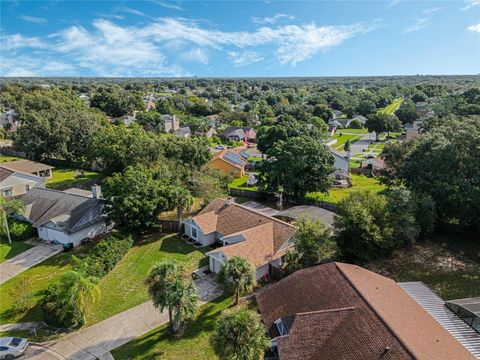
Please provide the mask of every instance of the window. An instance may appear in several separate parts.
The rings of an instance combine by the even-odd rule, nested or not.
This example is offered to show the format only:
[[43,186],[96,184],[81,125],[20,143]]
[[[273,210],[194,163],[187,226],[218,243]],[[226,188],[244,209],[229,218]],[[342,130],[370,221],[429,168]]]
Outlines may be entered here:
[[30,189],[30,186],[31,185],[27,184],[25,186],[25,190],[27,193]]
[[281,319],[278,319],[274,322],[279,332],[280,336],[288,335],[287,334],[287,332],[283,323]]
[[195,239],[197,239],[197,230],[194,228],[192,228],[192,237]]
[[0,346],[0,351],[6,351],[10,348],[3,346],[1,348]]
[[4,189],[3,191],[3,195],[6,197],[12,196],[13,192],[12,194],[12,189]]

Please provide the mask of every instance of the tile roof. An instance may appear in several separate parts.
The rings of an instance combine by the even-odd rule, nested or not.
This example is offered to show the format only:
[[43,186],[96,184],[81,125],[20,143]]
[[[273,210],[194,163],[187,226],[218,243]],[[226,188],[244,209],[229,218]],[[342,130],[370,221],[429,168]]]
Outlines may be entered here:
[[9,162],[6,162],[1,165],[4,168],[10,169],[10,170],[23,172],[28,173],[35,173],[40,171],[49,170],[53,169],[54,167],[44,164],[41,163],[23,159],[21,160],[17,160]]
[[[470,353],[462,346],[431,317],[393,281],[354,265],[335,263],[331,263],[297,271],[284,279],[261,290],[256,296],[257,304],[270,336],[277,337],[277,341],[280,360],[349,359],[433,359],[437,360],[458,359],[472,359]],[[290,331],[286,336],[280,337],[274,323],[279,318],[286,323]]]

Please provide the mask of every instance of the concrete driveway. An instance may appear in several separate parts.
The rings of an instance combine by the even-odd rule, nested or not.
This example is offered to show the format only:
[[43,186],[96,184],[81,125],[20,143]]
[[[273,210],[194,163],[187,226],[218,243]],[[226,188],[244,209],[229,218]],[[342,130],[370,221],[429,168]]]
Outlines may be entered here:
[[35,242],[33,248],[29,249],[10,259],[0,264],[0,284],[2,284],[11,278],[34,266],[41,262],[62,251],[62,245],[54,245]]

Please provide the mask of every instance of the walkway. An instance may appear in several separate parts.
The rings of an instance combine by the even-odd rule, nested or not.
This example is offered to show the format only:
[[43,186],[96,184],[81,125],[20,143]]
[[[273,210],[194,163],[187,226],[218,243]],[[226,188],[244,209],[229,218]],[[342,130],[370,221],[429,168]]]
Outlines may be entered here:
[[[54,341],[47,345],[48,350],[40,351],[37,347],[34,352],[25,354],[27,359],[42,360],[52,360],[52,354],[56,354],[57,359],[82,360],[111,359],[110,351],[121,345],[122,345],[135,338],[144,334],[168,321],[168,316],[166,312],[162,313],[154,307],[152,302],[150,301],[144,303],[91,326],[69,334],[59,340]],[[218,285],[212,275],[208,275],[194,281],[198,290],[201,304],[211,301],[222,294],[222,290]]]
[[35,246],[0,264],[0,284],[2,284],[13,277],[32,267],[58,253],[63,250],[61,245],[54,245],[37,242],[30,242]]

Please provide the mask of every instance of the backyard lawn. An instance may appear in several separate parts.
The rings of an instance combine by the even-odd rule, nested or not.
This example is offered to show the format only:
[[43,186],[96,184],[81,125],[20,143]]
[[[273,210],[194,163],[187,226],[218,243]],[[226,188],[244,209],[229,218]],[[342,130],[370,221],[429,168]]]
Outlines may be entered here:
[[354,174],[350,174],[352,180],[353,186],[349,188],[332,188],[327,194],[316,192],[307,194],[306,198],[314,200],[336,203],[347,196],[351,193],[355,191],[362,190],[369,190],[377,192],[384,190],[385,186],[380,183],[378,179],[370,177],[363,175]]
[[11,161],[20,160],[21,158],[13,156],[3,155],[0,154],[0,163],[9,162]]
[[402,103],[404,99],[400,98],[395,98],[392,103],[387,106],[383,108],[378,110],[377,113],[380,114],[389,115],[393,115],[394,113]]
[[367,265],[367,268],[400,282],[411,281],[422,281],[427,285],[443,299],[448,300],[480,296],[480,251],[475,238],[472,234],[444,234],[434,236],[433,240],[425,242],[418,243],[411,248],[397,250],[388,258],[375,261]]
[[366,134],[368,133],[368,129],[364,128],[360,129],[348,128],[344,129],[337,129],[338,134],[339,133],[352,134],[350,133],[356,134],[360,133],[362,134]]
[[84,177],[76,177],[77,170],[69,168],[55,167],[53,171],[53,175],[51,179],[48,179],[46,183],[48,188],[59,190],[63,190],[80,185],[83,183],[91,182],[93,183],[95,179],[99,178],[99,174],[95,172],[89,171],[84,171]]
[[12,244],[9,244],[7,239],[3,240],[0,243],[0,263],[1,263],[31,248],[32,246],[22,241],[13,241]]
[[112,351],[114,358],[119,360],[124,359],[140,360],[143,359],[161,359],[165,360],[188,359],[204,360],[217,359],[209,342],[215,323],[221,312],[231,306],[232,302],[231,298],[220,297],[202,306],[199,316],[187,326],[186,330],[182,338],[174,340],[168,332],[167,325],[163,325],[140,337],[135,339]]
[[254,186],[247,186],[248,175],[244,175],[243,177],[234,179],[229,183],[229,187],[235,189],[248,190],[253,191],[257,191],[258,189],[258,187]]

